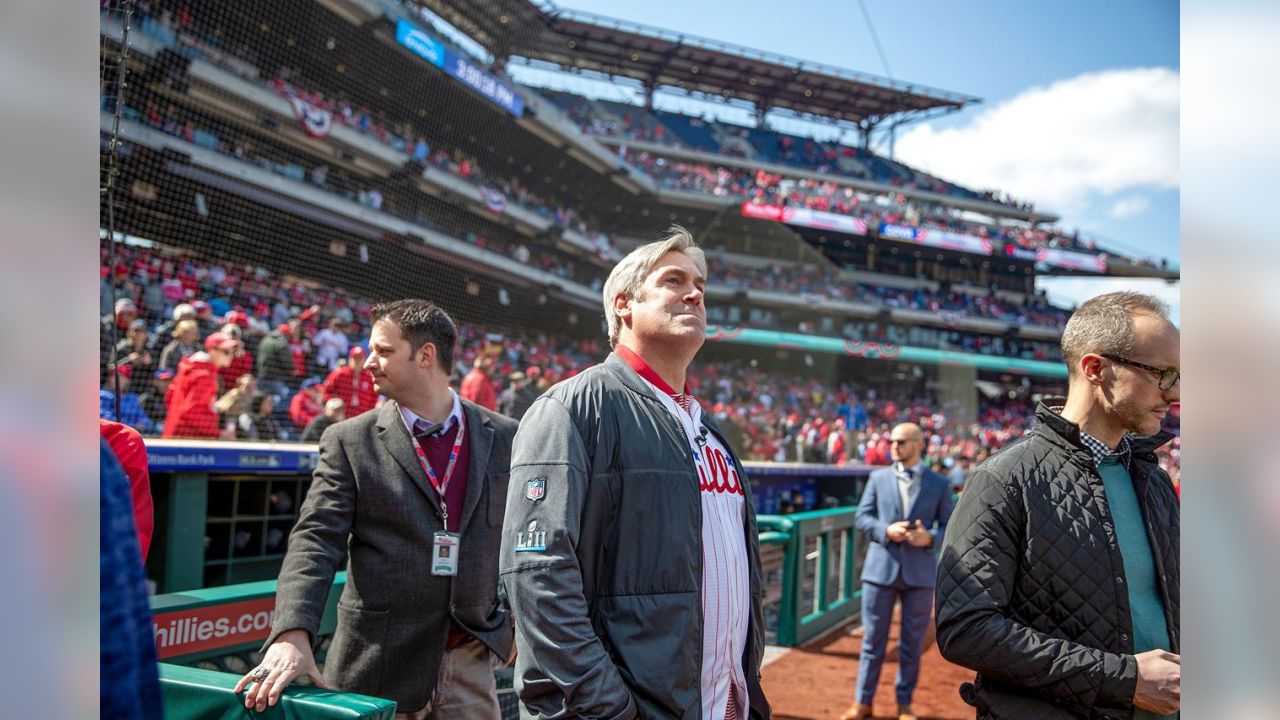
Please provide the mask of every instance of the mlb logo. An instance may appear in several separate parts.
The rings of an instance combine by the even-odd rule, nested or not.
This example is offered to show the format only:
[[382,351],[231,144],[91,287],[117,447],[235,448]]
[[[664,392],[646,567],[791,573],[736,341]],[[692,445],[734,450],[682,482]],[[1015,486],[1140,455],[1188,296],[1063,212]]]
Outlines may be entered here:
[[542,499],[545,495],[545,487],[546,483],[545,478],[535,478],[527,482],[526,498],[531,501],[537,501]]

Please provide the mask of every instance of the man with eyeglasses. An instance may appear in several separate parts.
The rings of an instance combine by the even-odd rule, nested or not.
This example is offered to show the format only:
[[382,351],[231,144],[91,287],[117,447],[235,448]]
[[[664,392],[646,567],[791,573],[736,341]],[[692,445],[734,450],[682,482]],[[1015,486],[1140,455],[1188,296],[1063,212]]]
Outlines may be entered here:
[[842,716],[840,720],[868,720],[872,715],[872,704],[885,655],[894,606],[901,602],[899,665],[895,686],[899,720],[916,720],[911,704],[919,673],[920,653],[932,614],[937,559],[936,548],[943,538],[953,508],[951,492],[947,478],[926,468],[923,460],[924,438],[921,428],[914,423],[903,423],[891,429],[890,449],[894,465],[872,472],[857,510],[856,525],[869,542],[862,574],[861,598],[863,633],[854,703]]
[[1043,401],[1036,411],[1037,425],[1025,436],[976,468],[959,501],[943,545],[937,584],[937,635],[941,653],[952,662],[978,671],[975,681],[962,686],[960,695],[985,717],[1075,718],[1084,717],[1152,718],[1177,715],[1180,699],[1179,615],[1180,593],[1178,502],[1168,475],[1159,467],[1155,450],[1173,437],[1161,431],[1161,420],[1179,397],[1179,331],[1168,319],[1165,303],[1148,295],[1125,291],[1094,297],[1074,312],[1062,334],[1062,350],[1068,369],[1068,398]]

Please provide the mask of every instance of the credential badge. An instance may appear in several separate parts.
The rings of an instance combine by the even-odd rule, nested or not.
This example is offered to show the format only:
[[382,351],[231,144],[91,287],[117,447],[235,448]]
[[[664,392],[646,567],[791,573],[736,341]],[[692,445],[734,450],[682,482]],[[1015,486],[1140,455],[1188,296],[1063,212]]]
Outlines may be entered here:
[[531,501],[535,502],[541,500],[545,495],[546,482],[545,478],[538,477],[528,481],[526,491],[526,498]]

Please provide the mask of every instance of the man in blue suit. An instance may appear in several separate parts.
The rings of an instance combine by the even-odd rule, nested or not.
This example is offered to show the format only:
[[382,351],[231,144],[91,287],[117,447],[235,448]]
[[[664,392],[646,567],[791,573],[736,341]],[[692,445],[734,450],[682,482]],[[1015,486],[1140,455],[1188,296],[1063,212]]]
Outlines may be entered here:
[[922,463],[923,435],[919,426],[904,422],[891,430],[891,453],[895,465],[872,472],[857,511],[856,525],[869,541],[862,577],[862,619],[864,631],[854,705],[841,716],[841,720],[866,720],[872,716],[872,703],[882,667],[894,605],[898,600],[902,602],[899,665],[896,687],[899,720],[916,720],[910,704],[917,680],[922,642],[931,619],[936,573],[935,547],[940,546],[954,505],[946,477],[926,469]]

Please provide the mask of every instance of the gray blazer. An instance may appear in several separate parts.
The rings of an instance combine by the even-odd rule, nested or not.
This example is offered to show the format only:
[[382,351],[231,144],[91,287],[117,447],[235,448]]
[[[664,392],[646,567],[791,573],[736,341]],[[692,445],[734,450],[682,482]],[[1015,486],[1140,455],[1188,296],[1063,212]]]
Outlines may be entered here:
[[315,637],[337,565],[346,553],[348,578],[338,604],[338,625],[324,666],[326,679],[339,689],[395,700],[403,713],[425,708],[434,691],[451,619],[505,660],[513,642],[508,613],[498,599],[498,558],[508,482],[510,450],[517,422],[462,399],[470,452],[470,469],[461,519],[459,574],[454,578],[432,576],[429,566],[433,532],[443,529],[439,513],[439,498],[422,469],[395,402],[328,428],[321,438],[319,460],[280,572],[272,631],[264,648],[286,629],[302,628]]
[[[900,574],[908,587],[935,587],[938,550],[941,545],[953,508],[952,493],[946,477],[926,469],[921,480],[921,487],[911,508],[903,509],[897,478],[893,467],[877,469],[871,473],[856,515],[856,524],[868,542],[861,580],[891,586]],[[897,521],[918,519],[934,538],[934,543],[925,549],[889,541],[886,532],[889,525]]]

